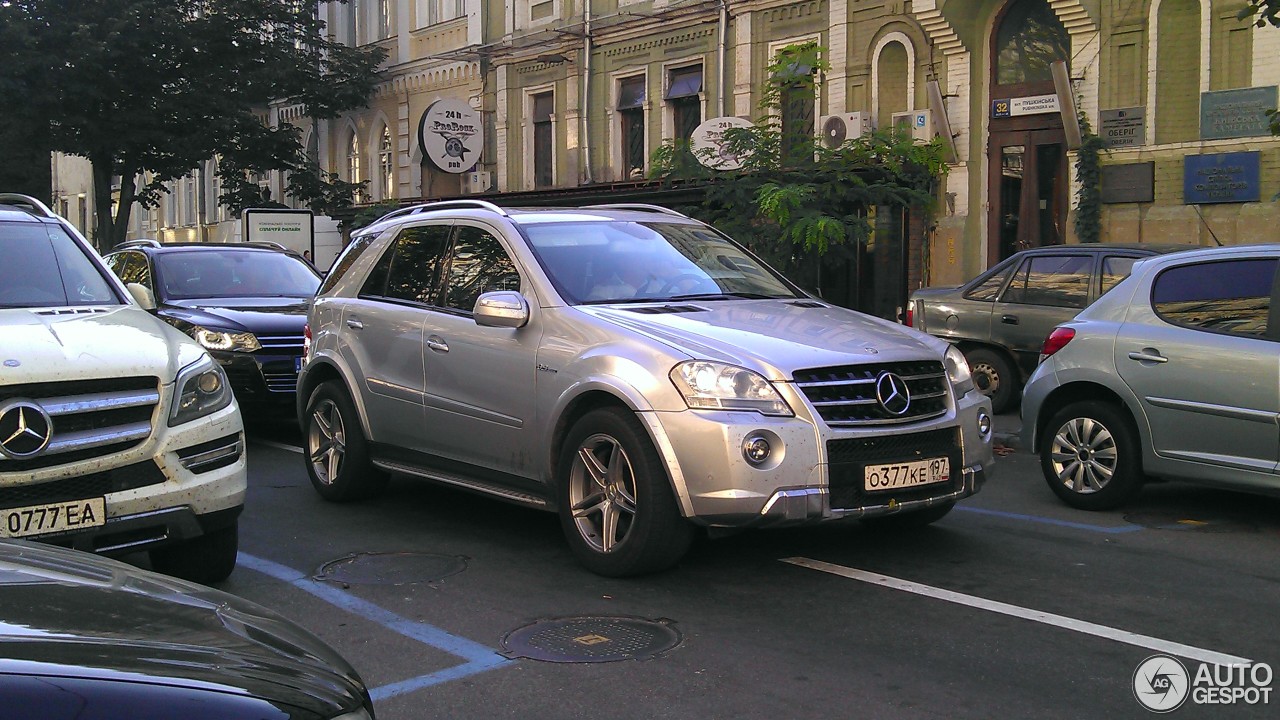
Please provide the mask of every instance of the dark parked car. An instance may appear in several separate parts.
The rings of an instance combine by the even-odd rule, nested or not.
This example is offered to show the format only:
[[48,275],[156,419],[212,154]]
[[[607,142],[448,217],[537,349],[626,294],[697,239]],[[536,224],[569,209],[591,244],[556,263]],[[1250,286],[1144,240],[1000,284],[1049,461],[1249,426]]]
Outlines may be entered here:
[[1045,337],[1058,324],[1069,320],[1128,275],[1134,263],[1145,257],[1194,247],[1187,245],[1126,244],[1098,243],[1041,247],[1018,252],[960,287],[923,288],[912,293],[910,305],[910,325],[958,345],[969,362],[976,387],[991,398],[994,412],[1006,411],[1018,400],[1020,387],[1036,366]]
[[8,720],[121,720],[139,718],[186,720],[371,720],[375,715],[366,686],[353,668],[323,641],[267,608],[229,594],[81,552],[14,540],[0,540],[0,715]]
[[127,284],[134,283],[146,288],[144,306],[150,300],[157,315],[195,339],[223,366],[237,400],[245,411],[276,411],[291,414],[302,350],[307,307],[321,279],[312,266],[300,256],[279,246],[247,243],[227,244],[196,243],[162,244],[155,241],[134,241],[119,248],[104,258],[111,270]]

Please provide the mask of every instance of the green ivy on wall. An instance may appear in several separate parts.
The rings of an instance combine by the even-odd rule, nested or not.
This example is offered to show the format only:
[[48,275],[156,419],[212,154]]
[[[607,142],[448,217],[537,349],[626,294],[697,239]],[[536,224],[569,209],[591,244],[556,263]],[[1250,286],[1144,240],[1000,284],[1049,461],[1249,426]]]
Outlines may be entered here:
[[1081,112],[1080,121],[1082,140],[1075,163],[1076,177],[1079,184],[1075,222],[1075,228],[1078,239],[1083,243],[1095,243],[1101,241],[1101,154],[1106,151],[1103,138],[1093,133],[1086,117]]

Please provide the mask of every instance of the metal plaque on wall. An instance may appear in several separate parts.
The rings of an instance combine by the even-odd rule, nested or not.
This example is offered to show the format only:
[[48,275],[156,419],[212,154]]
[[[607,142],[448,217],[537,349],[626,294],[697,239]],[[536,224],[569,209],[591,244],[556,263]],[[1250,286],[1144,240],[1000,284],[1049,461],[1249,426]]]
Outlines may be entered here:
[[1145,144],[1145,107],[1135,107],[1106,110],[1100,110],[1100,134],[1107,148],[1116,148],[1137,147]]
[[1197,155],[1189,155],[1184,158],[1184,204],[1234,203],[1257,202],[1260,197],[1260,153],[1256,151]]
[[1266,111],[1277,108],[1277,86],[1267,86],[1208,92],[1201,93],[1200,114],[1200,139],[1215,139],[1271,135]]
[[1101,166],[1100,199],[1102,203],[1150,202],[1154,200],[1154,162],[1107,165]]

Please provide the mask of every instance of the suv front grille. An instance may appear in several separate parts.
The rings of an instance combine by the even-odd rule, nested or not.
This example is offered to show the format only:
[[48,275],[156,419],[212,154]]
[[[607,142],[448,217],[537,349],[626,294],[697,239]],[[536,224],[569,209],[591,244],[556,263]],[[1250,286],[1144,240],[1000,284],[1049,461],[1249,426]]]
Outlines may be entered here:
[[[956,491],[963,488],[962,455],[958,429],[953,427],[915,433],[887,435],[864,438],[829,440],[827,444],[830,502],[832,509],[852,509],[868,504],[881,504],[891,497],[898,502],[923,499]],[[947,456],[950,464],[950,481],[886,492],[866,493],[864,489],[864,467],[870,464],[894,463],[924,460]]]
[[[910,361],[801,370],[793,375],[796,384],[828,426],[841,427],[900,424],[920,421],[940,416],[947,412],[948,387],[945,371],[940,361]],[[905,412],[899,415],[889,412],[877,399],[876,382],[886,372],[896,374],[904,380],[909,391],[910,402]]]
[[153,460],[141,462],[107,471],[99,472],[32,485],[0,486],[0,507],[9,508],[101,497],[107,494],[158,484],[166,480],[165,476]]
[[0,473],[21,472],[56,466],[109,455],[135,447],[151,436],[153,417],[160,398],[158,377],[133,377],[95,380],[0,386],[0,399],[25,398],[42,406],[52,419],[52,436],[44,452],[33,458],[10,459],[0,456]]

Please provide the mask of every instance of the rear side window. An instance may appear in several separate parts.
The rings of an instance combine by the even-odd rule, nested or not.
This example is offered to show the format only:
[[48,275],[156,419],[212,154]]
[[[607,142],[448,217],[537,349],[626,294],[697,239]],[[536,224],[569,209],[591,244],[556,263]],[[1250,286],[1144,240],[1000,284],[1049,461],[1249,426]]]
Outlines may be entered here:
[[1101,293],[1105,293],[1126,277],[1131,274],[1133,266],[1140,258],[1124,256],[1107,256],[1102,259],[1101,276]]
[[57,307],[87,305],[118,304],[120,300],[109,281],[85,253],[85,249],[59,226],[33,223],[2,223],[0,227],[0,251],[4,260],[0,263],[0,307]]
[[371,244],[377,235],[372,233],[355,237],[340,254],[317,291],[317,295],[323,295],[332,289],[342,278],[356,261]]
[[448,225],[429,225],[405,228],[389,246],[365,282],[360,295],[382,297],[422,304],[434,304],[441,263],[447,248],[452,227]]
[[1265,336],[1270,324],[1271,298],[1278,260],[1274,258],[1260,258],[1185,265],[1168,269],[1156,278],[1152,291],[1152,303],[1155,311],[1162,319],[1173,324],[1200,330],[1246,336]]
[[1089,256],[1071,255],[1047,255],[1027,258],[1018,269],[1004,294],[1004,301],[1011,303],[1073,308],[1082,308],[1087,305],[1090,274],[1093,258]]

